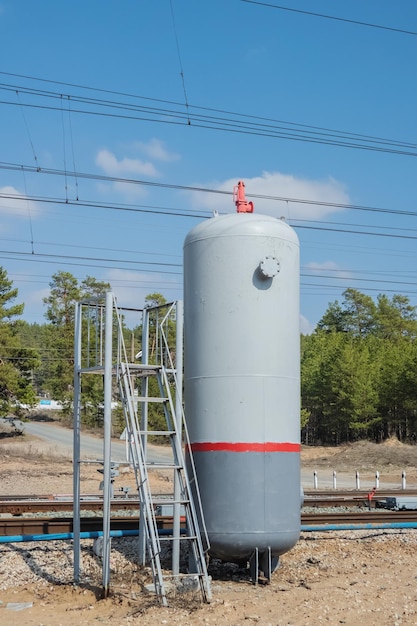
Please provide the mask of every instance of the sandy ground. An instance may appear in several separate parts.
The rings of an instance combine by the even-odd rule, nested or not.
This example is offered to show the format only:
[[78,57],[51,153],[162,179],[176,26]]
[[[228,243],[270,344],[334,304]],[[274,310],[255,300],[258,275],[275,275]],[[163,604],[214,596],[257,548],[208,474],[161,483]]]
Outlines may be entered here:
[[[144,583],[149,582],[149,572],[136,566],[133,546],[127,549],[125,540],[113,541],[111,569],[111,595],[105,600],[101,600],[101,562],[93,553],[88,540],[83,547],[83,578],[79,587],[72,584],[72,547],[64,542],[0,545],[0,625],[65,626],[107,623],[112,625],[139,624],[151,626],[174,623],[186,626],[195,624],[266,625],[364,624],[369,625],[417,624],[416,556],[417,530],[397,531],[371,531],[328,533],[304,533],[295,548],[282,557],[280,568],[274,573],[271,584],[253,586],[246,571],[229,564],[211,563],[213,601],[209,604],[202,604],[190,594],[179,594],[168,608],[155,606],[155,598],[144,590]],[[70,493],[72,489],[72,462],[54,457],[49,449],[35,441],[0,440],[0,474],[2,494],[55,493]],[[360,443],[336,448],[306,448],[302,454],[303,466],[308,468],[335,469],[340,473],[353,471],[359,467],[364,474],[373,475],[375,466],[380,467],[381,475],[399,477],[406,466],[408,478],[415,480],[417,476],[417,449],[394,441],[381,445]],[[100,477],[93,466],[84,466],[82,470],[82,493],[97,493]],[[122,472],[115,486],[134,486],[133,475]],[[154,487],[163,493],[167,478],[160,473],[153,476]]]

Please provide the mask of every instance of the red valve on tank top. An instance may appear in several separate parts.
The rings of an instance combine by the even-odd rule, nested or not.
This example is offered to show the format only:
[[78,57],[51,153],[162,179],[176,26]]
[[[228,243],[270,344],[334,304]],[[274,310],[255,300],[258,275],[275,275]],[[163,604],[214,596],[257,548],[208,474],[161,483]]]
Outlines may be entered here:
[[237,185],[234,188],[233,197],[236,207],[237,213],[252,213],[254,210],[254,204],[250,201],[248,202],[245,196],[245,185],[243,181],[239,181]]

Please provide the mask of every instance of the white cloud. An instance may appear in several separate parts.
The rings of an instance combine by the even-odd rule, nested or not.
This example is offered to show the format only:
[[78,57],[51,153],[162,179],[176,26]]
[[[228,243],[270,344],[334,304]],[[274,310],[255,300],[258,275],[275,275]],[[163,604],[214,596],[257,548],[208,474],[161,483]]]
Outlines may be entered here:
[[0,187],[0,217],[6,218],[8,217],[28,219],[28,217],[34,218],[40,215],[40,205],[30,200],[27,197],[12,186]]
[[[244,178],[245,186],[247,195],[255,194],[285,198],[323,202],[325,205],[316,205],[308,203],[250,198],[255,204],[255,212],[290,219],[319,219],[343,209],[327,205],[326,202],[341,204],[349,204],[349,197],[342,183],[330,177],[324,180],[311,180],[277,172],[263,172],[261,176],[250,178]],[[200,192],[194,194],[193,202],[194,208],[216,210],[223,213],[234,212],[235,207],[230,196],[226,196],[208,193],[204,194]],[[209,182],[196,184],[195,186],[210,188],[231,192],[240,178],[236,177],[222,182]]]
[[134,143],[134,147],[150,158],[158,161],[167,162],[171,162],[180,160],[181,156],[177,153],[169,152],[165,146],[164,142],[153,137],[150,141],[146,142],[140,142],[138,141]]
[[[138,141],[129,144],[124,147],[125,152],[139,152],[146,156],[147,160],[125,156],[119,159],[113,152],[106,148],[103,148],[98,151],[95,159],[96,164],[106,175],[117,178],[127,178],[127,179],[139,177],[152,178],[158,178],[162,175],[152,161],[168,162],[172,162],[180,159],[180,155],[176,153],[168,151],[163,141],[154,138],[147,142],[142,142]],[[126,183],[119,181],[114,181],[111,185],[114,192],[120,193],[132,200],[137,198],[146,196],[148,193],[147,189],[143,186],[131,183]],[[108,184],[99,184],[98,189],[108,191]]]
[[[104,172],[108,176],[124,178],[151,177],[155,178],[159,176],[159,172],[151,162],[133,158],[124,157],[119,160],[110,150],[103,148],[97,153],[96,160],[96,165],[100,167]],[[110,184],[114,192],[122,194],[131,201],[139,197],[143,197],[147,195],[147,191],[144,186],[137,184],[116,181]],[[98,189],[107,191],[107,185],[99,184]]]
[[138,159],[133,159],[125,157],[119,160],[116,157],[113,153],[106,149],[102,149],[97,153],[96,160],[96,164],[103,169],[107,175],[112,176],[128,177],[131,175],[144,175],[153,177],[157,177],[159,175],[154,165],[150,162],[145,162]]
[[133,203],[137,199],[146,197],[148,194],[147,188],[141,185],[137,185],[129,183],[117,182],[110,183],[102,182],[97,182],[97,189],[100,194],[104,195],[108,194],[109,186],[110,185],[113,192],[121,195],[128,201],[132,201]]

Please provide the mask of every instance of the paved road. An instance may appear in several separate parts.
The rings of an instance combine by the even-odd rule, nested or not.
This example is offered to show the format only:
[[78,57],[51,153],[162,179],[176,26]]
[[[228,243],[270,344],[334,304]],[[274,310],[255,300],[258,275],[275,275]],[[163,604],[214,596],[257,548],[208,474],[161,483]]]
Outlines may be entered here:
[[[57,453],[72,457],[73,451],[73,431],[71,430],[49,422],[42,422],[30,421],[23,424],[24,432],[48,442],[52,450],[55,450]],[[91,459],[103,459],[103,439],[102,437],[81,433],[81,457]],[[170,449],[149,445],[149,462],[154,463],[161,463],[166,462],[170,457]],[[124,441],[113,439],[111,446],[111,456],[113,461],[120,462],[126,462],[127,458],[126,453],[126,445]]]
[[[25,432],[49,442],[52,450],[72,458],[73,450],[72,445],[72,430],[64,428],[58,425],[46,422],[25,422],[24,426]],[[81,458],[98,459],[103,459],[103,438],[82,433],[81,438]],[[149,445],[149,461],[155,463],[166,463],[171,456],[170,448],[162,448],[158,446]],[[331,489],[333,485],[333,469],[318,469],[317,474],[318,489]],[[355,470],[350,473],[345,472],[337,474],[337,488],[356,489]],[[118,462],[127,462],[125,441],[112,440],[112,460]],[[303,468],[301,474],[301,483],[304,489],[310,490],[314,488],[314,470]],[[401,488],[401,477],[400,473],[396,483],[387,483],[384,479],[383,473],[380,475],[380,488]],[[375,478],[368,475],[368,479],[360,478],[360,489],[371,490],[375,483]],[[407,482],[407,487],[415,487],[416,485]]]

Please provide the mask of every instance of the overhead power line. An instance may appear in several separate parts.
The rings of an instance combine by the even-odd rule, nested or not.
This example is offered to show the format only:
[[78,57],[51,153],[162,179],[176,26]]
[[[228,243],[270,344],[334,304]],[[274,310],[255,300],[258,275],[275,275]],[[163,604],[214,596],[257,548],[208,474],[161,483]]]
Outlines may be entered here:
[[378,24],[345,18],[298,9],[288,7],[259,1],[257,0],[240,0],[243,2],[275,9],[285,11],[317,17],[361,26],[395,32],[413,36],[417,36],[417,32]]
[[[167,254],[164,252],[151,252],[144,250],[137,249],[133,250],[115,248],[92,246],[86,245],[63,243],[58,244],[60,248],[69,248],[106,251],[107,252],[119,252],[127,254],[143,255],[155,257],[172,257],[177,259],[181,256],[177,254]],[[27,240],[18,239],[0,238],[0,241],[3,241],[16,243],[27,244]],[[37,244],[45,246],[57,246],[57,242],[49,242],[40,240]]]
[[[312,132],[308,134],[297,129],[267,127],[259,124],[245,124],[241,121],[232,119],[214,120],[191,114],[187,116],[181,111],[172,112],[154,111],[148,111],[140,116],[82,109],[72,108],[70,112],[75,113],[128,120],[159,123],[171,125],[190,125],[197,128],[276,139],[282,139],[322,145],[326,145],[406,156],[417,157],[417,149],[414,143],[409,149],[405,142],[396,142],[396,148],[391,140],[377,140],[373,142],[369,139],[357,140],[335,136],[327,138],[325,133]],[[26,103],[21,105],[27,107],[41,110],[60,111],[60,106],[39,105]],[[0,101],[4,105],[16,106],[16,103],[8,101]]]
[[[350,276],[338,276],[337,279],[344,282],[348,281],[352,283],[353,282],[367,282],[388,284],[403,285],[410,285],[417,288],[416,282],[414,281],[391,280],[385,279],[379,279],[374,277],[370,278],[363,278],[357,277],[353,278]],[[331,280],[335,280],[335,276],[328,276],[324,274],[318,274],[313,272],[313,269],[311,273],[300,272],[300,276],[306,278],[317,278]]]
[[356,224],[344,222],[332,221],[323,221],[319,219],[313,220],[294,219],[290,219],[292,227],[296,228],[299,222],[301,228],[305,224],[311,223],[315,224],[319,224],[324,227],[331,226],[355,228],[376,228],[382,232],[390,232],[399,231],[416,232],[417,234],[417,229],[403,228],[391,226],[382,226],[378,225],[376,226],[368,224]]
[[[171,15],[174,33],[176,45],[177,54],[179,65],[180,73],[182,84],[184,96],[184,102],[188,114],[189,107],[186,87],[184,74],[182,61],[178,35],[175,20],[173,5],[172,0],[170,0]],[[190,125],[190,120],[188,120],[188,121]]]
[[403,239],[417,240],[417,235],[400,234],[385,232],[378,232],[358,230],[339,228],[333,228],[318,226],[296,225],[292,225],[296,229],[304,229],[324,231],[335,232],[347,234],[361,235],[374,236]]
[[[179,210],[174,208],[151,205],[129,205],[117,203],[105,203],[98,201],[76,200],[39,196],[31,196],[27,195],[23,196],[19,194],[8,194],[0,192],[0,198],[11,200],[28,201],[46,204],[53,204],[85,207],[90,208],[105,209],[129,212],[138,213],[146,213],[158,215],[163,215],[198,219],[202,219],[212,216],[212,211],[200,212],[183,210]],[[75,171],[74,176],[79,175]]]
[[[412,147],[416,147],[416,144],[364,134],[295,122],[222,109],[193,105],[189,104],[188,106],[195,110],[213,113],[219,113],[225,116],[235,116],[244,118],[248,120],[256,120],[260,122],[265,122],[277,124],[282,124],[294,128],[298,128],[306,130],[323,131],[327,133],[335,134],[355,138],[374,140]],[[173,105],[179,107],[183,110],[184,104],[176,101],[154,98],[141,95],[71,83],[0,71],[0,75],[4,75],[27,79],[36,82],[51,84],[80,89],[89,92],[89,91],[127,97],[134,100],[159,103],[167,105]],[[36,94],[60,98],[62,97],[62,91],[54,92],[15,85],[0,83],[0,87],[6,89],[16,92],[16,90],[30,94]],[[133,107],[132,103],[122,103],[111,100],[83,98],[73,94],[65,94],[65,97],[75,100],[77,97],[80,102],[94,103],[111,106],[128,106]],[[155,107],[145,107],[144,110],[158,110],[168,112],[171,110],[159,109]]]
[[[167,270],[161,268],[182,268],[182,263],[173,263],[158,261],[143,261],[124,259],[93,257],[76,256],[59,254],[50,254],[35,252],[33,253],[9,251],[5,250],[0,250],[0,255],[8,254],[10,259],[11,258],[27,257],[28,255],[32,258],[57,259],[71,260],[78,261],[82,260],[88,263],[93,262],[120,263],[126,263],[135,266],[145,266],[147,271],[156,271],[166,273],[172,273],[176,274],[179,272]],[[157,269],[149,270],[148,267],[159,268],[161,269]]]
[[[71,172],[58,169],[46,168],[41,169],[28,165],[4,162],[0,162],[0,170],[23,171],[40,175],[69,176],[87,179],[147,186],[165,189],[194,192],[208,193],[232,197],[233,191],[210,188],[159,182],[140,179],[134,179],[84,172]],[[176,216],[206,218],[212,215],[210,211],[197,213],[163,207],[136,206],[102,203],[97,203],[93,201],[75,201],[37,196],[24,196],[17,194],[10,194],[0,193],[0,198],[23,201],[27,199],[33,201],[85,206],[139,212],[162,213]],[[248,198],[290,203],[339,208],[360,211],[415,217],[417,216],[417,211],[411,211],[345,203],[302,198],[287,197],[272,195],[247,193]]]
[[[305,270],[301,272],[301,278],[306,278],[310,279],[309,283],[302,282],[301,285],[305,287],[323,287],[335,289],[345,289],[345,285],[339,284],[348,282],[355,284],[356,282],[367,283],[381,283],[381,288],[369,287],[365,284],[361,289],[365,291],[386,292],[410,294],[416,294],[417,291],[410,289],[404,289],[405,286],[416,286],[415,281],[381,279],[373,277],[369,278],[364,278],[344,276],[328,276],[322,273],[318,274],[312,269],[308,274]],[[44,255],[37,253],[33,254],[29,253],[14,253],[12,258],[34,262],[38,262],[50,264],[55,264],[59,260],[61,266],[80,266],[84,268],[89,267],[105,269],[114,269],[115,265],[99,265],[92,263],[90,258],[53,255]],[[182,276],[181,264],[177,264],[178,271],[172,271],[164,269],[160,269],[116,267],[119,269],[141,272],[175,275]],[[400,289],[386,289],[382,286],[392,284],[403,287]],[[6,258],[10,260],[11,256],[3,256],[3,254],[11,254],[0,250],[0,259]],[[315,279],[319,279],[333,282],[322,283],[310,282]],[[113,262],[113,259],[96,259],[99,261],[106,262]],[[136,263],[124,260],[119,263]],[[340,273],[350,271],[339,269]],[[61,258],[68,259],[61,262]],[[338,284],[334,281],[340,281]],[[145,261],[144,265],[148,265]]]
[[[396,294],[400,293],[403,295],[417,295],[417,290],[400,289],[402,290],[394,289],[378,288],[365,286],[361,286],[361,292],[386,293],[391,293]],[[331,289],[336,291],[345,290],[347,285],[332,285],[317,283],[306,283],[300,282],[301,287],[311,287],[316,288],[321,287],[327,289]]]
[[[362,283],[360,289],[365,292],[386,293],[400,293],[411,296],[417,293],[411,286],[416,286],[415,281],[410,280],[411,276],[404,278],[399,277],[400,272],[390,272],[388,277],[387,272],[370,272],[362,270],[352,270],[340,268],[321,269],[317,268],[301,267],[301,278],[310,279],[308,283],[301,281],[302,288],[310,288],[316,290],[321,287],[335,291],[344,290],[347,282],[354,285],[358,282]],[[87,267],[103,269],[116,269],[135,271],[139,274],[182,276],[182,263],[174,263],[135,261],[105,257],[89,257],[64,255],[20,253],[16,252],[0,251],[0,258],[17,260],[50,264],[56,265],[57,261],[61,266],[82,267],[85,271]],[[166,289],[179,289],[179,284],[175,285],[169,284]],[[369,283],[373,285],[380,284],[380,288],[367,286]],[[390,289],[388,285],[396,285],[397,289]],[[316,283],[320,279],[325,282]],[[380,278],[381,274],[386,278]]]
[[[198,128],[297,141],[410,156],[417,156],[417,144],[410,142],[303,124],[205,107],[196,107],[188,104],[184,110],[184,104],[158,100],[169,107],[160,107],[88,97],[77,94],[64,94],[68,100],[89,108],[71,108],[71,113],[138,121],[143,121],[176,125],[191,125]],[[16,106],[14,95],[18,93],[38,98],[45,98],[60,101],[56,105],[24,103],[19,99],[19,106],[54,111],[62,113],[62,93],[55,92],[18,85],[0,83],[0,89],[13,94],[13,99],[0,101],[2,105]],[[147,101],[150,99],[139,96],[130,95],[127,97]],[[82,90],[87,88],[79,86]]]

